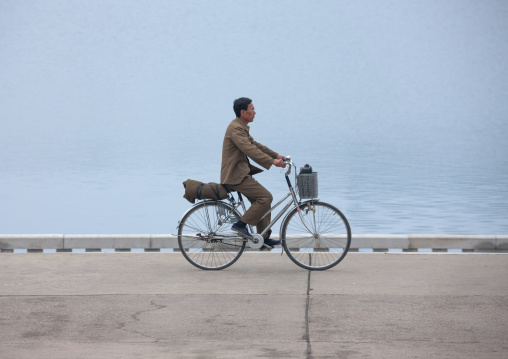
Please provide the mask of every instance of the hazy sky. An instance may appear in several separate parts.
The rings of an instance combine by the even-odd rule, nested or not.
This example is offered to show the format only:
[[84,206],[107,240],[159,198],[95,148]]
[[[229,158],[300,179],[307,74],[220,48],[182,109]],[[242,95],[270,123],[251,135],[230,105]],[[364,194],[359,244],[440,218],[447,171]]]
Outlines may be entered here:
[[159,140],[168,133],[149,124],[161,118],[179,124],[216,118],[231,117],[231,100],[244,94],[256,99],[259,110],[286,121],[295,116],[307,117],[335,111],[343,117],[360,120],[389,114],[391,118],[402,118],[413,112],[423,116],[441,114],[460,116],[472,113],[501,118],[508,113],[508,2],[467,0],[431,1],[105,1],[43,1],[1,0],[0,5],[0,117],[4,127],[3,136],[23,138],[25,130],[35,125],[40,134],[57,140],[95,127],[88,124],[103,123],[97,135],[121,137],[135,130]]

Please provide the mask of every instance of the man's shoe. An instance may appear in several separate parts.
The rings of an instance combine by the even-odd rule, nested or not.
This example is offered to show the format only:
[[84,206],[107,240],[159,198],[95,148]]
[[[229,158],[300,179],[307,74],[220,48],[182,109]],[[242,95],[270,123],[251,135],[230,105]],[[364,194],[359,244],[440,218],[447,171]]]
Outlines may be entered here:
[[[274,246],[279,245],[280,245],[281,241],[279,240],[274,240],[269,238],[264,240],[264,244],[269,246],[273,248]],[[264,250],[269,249],[265,246],[264,246],[260,248],[260,250]]]
[[236,232],[241,236],[246,239],[248,239],[253,240],[254,238],[248,231],[246,227],[242,227],[236,224],[234,224],[231,229]]
[[264,243],[272,247],[277,246],[275,245],[280,245],[281,243],[281,241],[280,240],[276,240],[268,238],[264,240]]

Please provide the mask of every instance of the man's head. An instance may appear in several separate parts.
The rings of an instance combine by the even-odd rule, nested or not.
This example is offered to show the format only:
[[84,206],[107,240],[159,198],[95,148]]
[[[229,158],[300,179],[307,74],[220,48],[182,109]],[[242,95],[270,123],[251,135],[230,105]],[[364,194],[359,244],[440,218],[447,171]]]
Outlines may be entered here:
[[253,121],[256,113],[251,99],[244,97],[235,100],[234,103],[233,108],[236,115],[239,118],[247,124],[248,123]]

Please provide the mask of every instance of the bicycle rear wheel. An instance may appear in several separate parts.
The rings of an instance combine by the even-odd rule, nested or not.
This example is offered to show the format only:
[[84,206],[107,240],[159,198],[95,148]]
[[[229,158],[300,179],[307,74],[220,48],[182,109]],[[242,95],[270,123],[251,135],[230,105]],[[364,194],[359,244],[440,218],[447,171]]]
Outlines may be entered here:
[[348,222],[346,218],[338,209],[331,205],[323,202],[310,201],[303,204],[300,209],[301,218],[296,208],[289,213],[282,225],[281,236],[283,246],[291,260],[301,267],[310,270],[325,270],[331,268],[339,263],[346,255],[349,249],[351,240],[351,230]]
[[178,241],[180,249],[185,258],[192,264],[200,269],[209,270],[220,270],[226,268],[231,265],[240,257],[244,250],[246,245],[245,241],[237,235],[237,233],[231,230],[231,226],[240,219],[239,213],[230,205],[221,201],[204,201],[193,207],[181,220],[178,231]]

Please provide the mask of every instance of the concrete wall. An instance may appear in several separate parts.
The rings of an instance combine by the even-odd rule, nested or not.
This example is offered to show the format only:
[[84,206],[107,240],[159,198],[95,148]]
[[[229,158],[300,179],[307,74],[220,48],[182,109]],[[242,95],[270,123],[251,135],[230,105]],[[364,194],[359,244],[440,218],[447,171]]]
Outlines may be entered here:
[[27,235],[21,234],[2,234],[0,237],[0,249],[71,249],[78,248],[82,249],[93,248],[115,248],[119,249],[142,248],[148,249],[155,248],[178,248],[178,244],[177,237],[172,235],[149,234],[109,235],[100,234],[84,235],[42,234],[31,234]]
[[[93,235],[65,234],[0,234],[0,250],[21,249],[88,249],[111,248],[119,249],[142,248],[147,249],[178,248],[177,237],[173,235],[159,234],[149,234],[109,235],[97,234]],[[367,234],[354,234],[352,240],[351,248],[396,249],[416,249],[420,248],[443,249],[490,250],[508,250],[508,235],[389,235]]]

